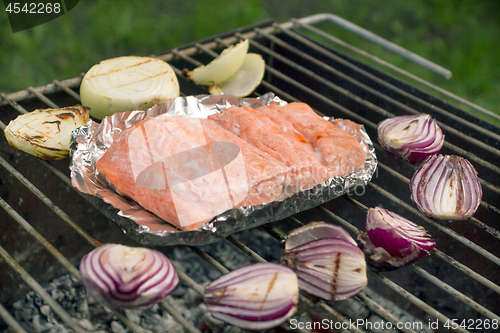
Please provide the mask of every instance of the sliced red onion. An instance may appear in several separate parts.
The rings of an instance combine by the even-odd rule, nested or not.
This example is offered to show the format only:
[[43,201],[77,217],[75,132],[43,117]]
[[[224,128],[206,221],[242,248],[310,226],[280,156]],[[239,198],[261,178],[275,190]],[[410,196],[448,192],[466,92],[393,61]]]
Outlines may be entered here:
[[285,246],[285,250],[288,250],[316,239],[327,238],[335,238],[342,239],[351,243],[356,246],[358,246],[356,242],[349,234],[346,230],[339,226],[328,223],[322,222],[311,222],[306,225],[300,228],[295,229],[288,234]]
[[410,264],[423,257],[427,256],[436,244],[424,228],[393,212],[379,207],[369,209],[366,219],[366,226],[367,232],[358,236],[367,257],[367,261],[371,266],[388,270],[398,268]]
[[83,284],[87,291],[98,301],[109,308],[146,309],[159,302],[175,288],[178,282],[178,277],[174,267],[168,258],[160,252],[145,248],[137,248],[116,244],[107,244],[97,248],[83,257],[80,263],[80,270]]
[[410,181],[411,198],[421,212],[428,216],[438,219],[445,220],[465,220],[472,216],[476,211],[482,199],[482,189],[478,179],[476,171],[469,161],[461,157],[454,155],[436,155],[427,158],[422,164]]
[[412,163],[419,163],[429,156],[439,153],[444,143],[444,135],[434,119],[429,114],[421,114],[419,115],[408,115],[389,118],[381,122],[378,127],[378,138],[380,143],[384,149],[395,154]]
[[366,264],[363,252],[357,247],[356,243],[348,233],[340,227],[321,222],[317,222],[312,225],[308,225],[291,232],[285,248],[285,252],[281,260],[283,264],[287,265],[296,272],[300,288],[312,295],[325,300],[343,300],[358,294],[367,285]]
[[257,330],[264,330],[278,326],[293,315],[297,311],[298,297],[298,284],[296,275],[292,270],[284,266],[270,263],[257,263],[237,269],[223,276],[206,286],[205,291],[205,301],[212,316],[231,325],[237,326],[244,329]]

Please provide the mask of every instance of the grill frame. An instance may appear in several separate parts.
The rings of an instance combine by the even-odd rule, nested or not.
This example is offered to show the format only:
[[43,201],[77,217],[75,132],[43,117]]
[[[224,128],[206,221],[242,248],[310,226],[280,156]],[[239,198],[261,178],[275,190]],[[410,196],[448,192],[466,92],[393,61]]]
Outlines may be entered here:
[[[499,168],[493,164],[500,154],[498,150],[500,131],[497,127],[403,81],[388,73],[384,73],[329,46],[310,39],[307,43],[316,45],[315,52],[321,51],[321,57],[316,53],[314,59],[321,58],[326,54],[335,55],[337,60],[327,59],[321,68],[330,74],[336,71],[332,64],[345,64],[340,59],[362,70],[353,72],[355,77],[380,77],[402,91],[432,104],[426,108],[439,111],[430,114],[437,117],[447,135],[447,142],[444,149],[468,157],[478,169],[480,176],[486,174],[489,178],[482,180],[485,197],[480,209],[480,219],[472,218],[464,233],[468,235],[475,230],[483,235],[494,239],[487,252],[469,240],[482,238],[457,236],[454,230],[462,230],[460,225],[438,223],[425,217],[412,206],[406,186],[415,167],[393,159],[375,144],[381,162],[373,181],[365,189],[371,196],[351,194],[335,200],[311,211],[300,213],[289,219],[263,228],[279,241],[284,239],[271,228],[286,230],[313,220],[325,220],[337,223],[354,233],[361,227],[366,208],[377,204],[376,195],[384,198],[385,205],[404,216],[422,223],[437,238],[438,248],[452,238],[476,252],[483,252],[487,263],[480,267],[457,255],[459,261],[436,249],[430,259],[389,274],[369,273],[370,282],[384,289],[385,297],[395,290],[400,300],[411,302],[412,311],[423,317],[430,315],[443,321],[454,318],[440,313],[412,294],[415,286],[400,287],[388,278],[392,277],[400,283],[411,271],[418,283],[430,283],[427,287],[445,291],[445,295],[454,296],[469,304],[474,312],[490,318],[499,317],[460,293],[450,285],[434,276],[443,274],[428,264],[436,259],[448,263],[447,269],[455,268],[472,281],[476,289],[499,294],[500,288],[495,283],[478,274],[475,269],[485,276],[488,269],[500,264],[493,245],[499,238],[495,223],[483,223],[483,217],[498,216],[498,196]],[[403,111],[411,112],[414,108],[407,100],[387,99],[388,95],[400,96],[392,91],[384,95],[379,91],[366,93],[360,97],[357,86],[344,77],[335,79],[344,85],[322,80],[310,81],[309,76],[316,77],[318,66],[307,69],[312,64],[302,62],[301,56],[307,58],[307,54],[293,56],[294,63],[287,63],[276,50],[280,47],[280,40],[294,39],[299,43],[304,41],[303,29],[315,32],[310,26],[320,19],[305,18],[280,24],[266,22],[188,45],[155,56],[170,63],[186,64],[175,68],[177,76],[182,77],[182,68],[192,68],[216,56],[225,47],[245,38],[251,38],[251,49],[264,55],[267,65],[265,82],[257,89],[257,93],[272,91],[288,102],[299,100],[310,103],[315,109],[331,111],[327,115],[342,116],[364,124],[373,141],[376,137],[376,121]],[[30,192],[33,200],[40,200],[50,214],[54,215],[80,236],[88,248],[100,244],[96,239],[114,240],[130,244],[129,240],[119,235],[114,239],[108,234],[102,237],[92,229],[102,227],[98,225],[89,228],[82,220],[76,222],[54,202],[62,202],[61,198],[50,199],[40,190],[46,181],[36,179],[38,168],[30,163],[42,163],[44,172],[50,172],[50,177],[70,187],[66,162],[45,162],[8,149],[0,152],[0,163],[5,171]],[[83,75],[63,81],[54,80],[51,84],[7,95],[0,93],[2,108],[2,115],[11,120],[13,115],[38,108],[64,106],[67,101],[79,102],[76,91]],[[75,276],[80,276],[74,265],[78,257],[66,259],[56,248],[63,248],[39,235],[44,232],[43,226],[29,220],[33,217],[18,214],[10,197],[10,202],[0,199],[2,210],[40,243],[66,269]],[[0,247],[0,255],[38,294],[43,294],[40,284],[26,273],[4,248]],[[327,316],[341,320],[348,320],[338,309],[323,302],[314,305],[311,299],[303,297],[303,302],[311,307],[319,307]],[[395,317],[375,303],[365,292],[357,298],[386,320],[395,321]],[[266,260],[235,237],[231,236],[226,240],[256,261],[261,262]],[[191,248],[202,258],[223,274],[229,270],[203,250]],[[162,304],[188,330],[196,332],[191,323],[185,321],[165,300]],[[203,93],[200,88],[182,79],[181,89],[186,95]],[[202,287],[180,270],[180,279],[200,294]],[[121,313],[116,313],[131,330],[139,332],[140,328]],[[0,317],[15,329],[16,324],[2,306],[0,310]],[[470,152],[483,148],[494,156],[481,158]],[[72,322],[56,304],[50,304],[64,321]],[[466,119],[466,124],[476,124],[464,134],[454,128],[463,129],[462,117]],[[384,107],[376,106],[373,99],[384,99]],[[300,73],[291,78],[288,74],[283,77],[284,72]],[[27,168],[18,162],[18,158],[26,161]],[[72,216],[76,215],[75,207],[69,207]],[[403,199],[391,193],[405,194]],[[445,122],[443,114],[453,120]],[[106,222],[113,232],[118,230]],[[286,55],[292,54],[293,49],[288,49]],[[395,186],[392,178],[399,179]],[[36,276],[40,281],[47,278]],[[374,119],[370,112],[377,114]],[[18,163],[22,172],[17,171]],[[434,269],[436,274],[427,272]]]

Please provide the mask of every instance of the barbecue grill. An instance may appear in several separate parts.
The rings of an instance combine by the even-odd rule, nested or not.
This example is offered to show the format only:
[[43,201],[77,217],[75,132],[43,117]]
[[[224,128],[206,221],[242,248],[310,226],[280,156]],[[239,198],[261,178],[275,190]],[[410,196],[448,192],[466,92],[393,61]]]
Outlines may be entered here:
[[[228,46],[248,37],[251,51],[262,55],[266,62],[266,75],[254,95],[272,92],[284,100],[306,102],[321,115],[350,119],[363,125],[374,142],[379,163],[377,172],[369,184],[319,207],[262,227],[237,233],[220,242],[202,247],[156,248],[170,255],[196,253],[177,266],[182,285],[195,294],[201,294],[203,289],[198,276],[191,274],[191,265],[211,266],[210,279],[235,267],[219,252],[221,248],[249,262],[279,261],[286,232],[311,221],[325,221],[342,226],[354,236],[363,229],[367,209],[378,205],[389,209],[425,227],[436,241],[437,247],[430,256],[408,267],[387,273],[368,272],[369,287],[351,300],[342,302],[322,302],[302,294],[299,312],[317,320],[327,319],[345,326],[331,326],[353,332],[376,331],[376,327],[346,325],[353,321],[376,317],[403,332],[430,331],[428,325],[439,321],[438,331],[448,331],[445,325],[456,331],[497,331],[500,320],[499,234],[500,194],[500,128],[444,100],[445,96],[493,117],[498,116],[349,45],[316,27],[316,23],[326,21],[341,25],[414,61],[441,75],[450,77],[449,71],[396,46],[334,15],[322,14],[278,24],[269,21],[153,55],[171,64],[178,76],[183,96],[207,93],[184,78],[181,70],[208,63]],[[0,329],[22,333],[31,329],[14,313],[13,303],[31,290],[38,294],[64,324],[76,333],[86,331],[44,288],[51,279],[69,273],[76,282],[81,277],[76,267],[82,255],[103,243],[117,242],[130,245],[138,245],[72,188],[69,178],[69,161],[46,162],[9,147],[2,134],[0,141],[0,319]],[[416,169],[383,150],[377,143],[377,124],[388,117],[420,113],[432,114],[447,137],[441,153],[464,156],[478,171],[484,193],[483,200],[475,215],[466,221],[437,222],[421,214],[411,202],[408,183]],[[0,129],[20,114],[39,108],[70,106],[79,103],[78,89],[83,75],[10,94],[0,93]],[[169,298],[160,304],[188,332],[199,332],[201,328],[186,319]],[[143,327],[124,312],[116,311],[115,317],[132,332],[144,332]],[[308,331],[289,322],[282,325],[283,329]],[[378,69],[360,60],[364,55],[379,64]],[[355,58],[344,53],[346,48],[361,55]]]

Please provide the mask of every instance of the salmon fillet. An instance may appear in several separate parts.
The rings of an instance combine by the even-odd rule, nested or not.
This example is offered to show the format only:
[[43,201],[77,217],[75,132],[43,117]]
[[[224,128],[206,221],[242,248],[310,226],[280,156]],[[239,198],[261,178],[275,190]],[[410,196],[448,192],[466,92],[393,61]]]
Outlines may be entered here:
[[99,175],[115,188],[118,194],[132,199],[149,211],[182,230],[194,230],[217,215],[235,207],[263,204],[274,201],[281,195],[286,178],[287,166],[239,138],[210,120],[178,116],[168,117],[164,115],[143,121],[123,131],[96,164]]
[[330,176],[345,176],[364,167],[365,159],[366,155],[361,146],[355,138],[347,132],[343,131],[330,122],[324,119],[315,113],[310,106],[304,103],[291,103],[284,106],[274,104],[258,107],[256,110],[271,119],[284,131],[290,133],[297,132],[307,139],[313,147],[318,158],[322,164],[328,168]]
[[262,151],[267,153],[274,158],[282,162],[289,167],[288,174],[288,182],[285,188],[284,195],[288,196],[300,191],[304,191],[313,187],[329,178],[326,169],[316,157],[313,147],[301,134],[296,131],[285,132],[269,118],[249,107],[239,107],[233,106],[220,113],[207,117],[215,121],[219,125]]

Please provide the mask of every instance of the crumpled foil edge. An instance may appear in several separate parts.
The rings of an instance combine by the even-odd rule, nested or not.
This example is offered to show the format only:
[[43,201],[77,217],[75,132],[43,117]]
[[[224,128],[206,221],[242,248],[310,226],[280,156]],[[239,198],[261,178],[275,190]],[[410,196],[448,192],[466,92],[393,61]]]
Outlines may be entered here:
[[243,106],[256,107],[273,103],[283,105],[287,103],[270,92],[257,98],[240,98],[230,95],[205,95],[180,97],[166,103],[156,105],[145,111],[133,111],[118,113],[103,119],[101,124],[91,120],[85,125],[72,132],[71,157],[70,169],[72,185],[82,192],[84,197],[107,217],[116,223],[131,238],[141,244],[163,246],[181,245],[200,246],[212,243],[239,231],[253,228],[289,217],[299,212],[311,209],[351,191],[360,186],[365,186],[371,180],[377,165],[377,160],[374,146],[363,126],[354,127],[341,120],[336,122],[339,127],[353,135],[358,141],[366,152],[365,168],[345,177],[335,177],[324,182],[309,190],[297,193],[283,200],[262,205],[232,209],[217,216],[211,221],[204,224],[200,229],[191,231],[181,231],[144,209],[135,202],[119,195],[97,172],[95,164],[122,131],[140,121],[166,113],[170,115],[186,114],[192,117],[203,118],[232,106]]

